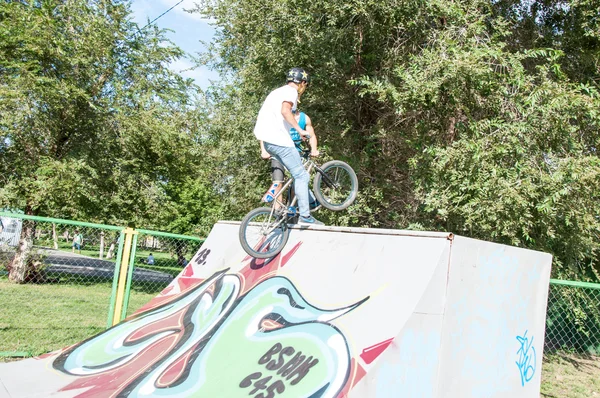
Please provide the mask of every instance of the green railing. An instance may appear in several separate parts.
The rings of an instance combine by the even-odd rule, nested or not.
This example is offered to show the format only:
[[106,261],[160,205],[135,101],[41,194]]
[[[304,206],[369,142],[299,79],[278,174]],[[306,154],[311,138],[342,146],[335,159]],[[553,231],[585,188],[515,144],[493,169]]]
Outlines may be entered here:
[[[172,281],[204,241],[200,238],[155,231],[59,219],[0,212],[0,219],[4,221],[0,231],[0,302],[4,304],[0,316],[0,356],[31,356],[61,348],[85,339],[120,321],[154,297]],[[29,245],[25,249],[17,250],[19,244]],[[23,261],[14,261],[16,256],[23,257]]]

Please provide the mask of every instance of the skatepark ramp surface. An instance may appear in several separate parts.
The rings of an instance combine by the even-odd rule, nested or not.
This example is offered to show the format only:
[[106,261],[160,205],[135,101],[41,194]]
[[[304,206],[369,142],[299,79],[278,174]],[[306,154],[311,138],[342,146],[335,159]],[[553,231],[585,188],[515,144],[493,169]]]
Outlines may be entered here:
[[125,321],[79,344],[36,358],[0,365],[0,397],[200,397],[204,398],[347,397],[351,398],[390,397],[539,397],[546,307],[551,261],[548,254],[441,233],[333,227],[294,228],[285,249],[273,259],[256,260],[245,255],[238,241],[239,222],[219,222],[186,268],[165,290]]

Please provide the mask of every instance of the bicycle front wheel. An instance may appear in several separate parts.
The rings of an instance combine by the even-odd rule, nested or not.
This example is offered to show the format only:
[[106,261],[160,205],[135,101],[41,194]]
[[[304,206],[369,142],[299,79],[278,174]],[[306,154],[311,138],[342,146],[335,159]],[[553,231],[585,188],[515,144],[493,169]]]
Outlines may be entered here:
[[286,223],[286,215],[278,216],[268,207],[262,207],[253,210],[246,215],[241,223],[239,231],[239,237],[240,243],[245,252],[254,258],[263,259],[274,257],[281,252],[288,240],[290,231]]
[[345,209],[351,205],[356,198],[358,191],[358,179],[355,172],[347,163],[338,160],[334,160],[324,164],[322,167],[317,167],[317,172],[313,183],[314,193],[319,202],[326,208],[330,210],[337,211]]

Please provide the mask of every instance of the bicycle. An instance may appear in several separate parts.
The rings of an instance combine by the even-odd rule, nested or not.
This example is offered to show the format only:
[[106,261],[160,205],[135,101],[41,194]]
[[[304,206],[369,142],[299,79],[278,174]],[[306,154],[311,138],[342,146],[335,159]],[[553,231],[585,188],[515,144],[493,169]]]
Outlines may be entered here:
[[[299,215],[296,208],[297,198],[293,192],[293,178],[288,177],[278,194],[274,196],[269,207],[259,207],[249,212],[242,220],[239,231],[239,239],[242,247],[247,254],[258,259],[265,259],[273,257],[281,252],[288,240],[290,231],[289,224],[296,224]],[[301,155],[303,165],[310,175],[314,171],[313,191],[318,203],[329,210],[336,211],[344,210],[352,204],[356,198],[358,191],[358,179],[355,172],[347,163],[337,160],[332,160],[320,166],[310,157],[310,148],[302,150]],[[287,201],[283,196],[287,192]]]

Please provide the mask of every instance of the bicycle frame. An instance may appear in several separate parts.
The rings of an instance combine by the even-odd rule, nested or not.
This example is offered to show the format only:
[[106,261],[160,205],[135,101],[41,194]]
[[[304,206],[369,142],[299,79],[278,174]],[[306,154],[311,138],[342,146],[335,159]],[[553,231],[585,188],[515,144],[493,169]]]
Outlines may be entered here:
[[[279,221],[272,225],[272,227],[269,231],[269,233],[274,229],[278,227],[282,222],[286,222],[296,215],[292,215],[288,214],[288,210],[291,207],[295,207],[297,202],[297,197],[294,193],[292,200],[286,204],[283,202],[282,197],[283,193],[290,189],[292,182],[294,181],[292,177],[288,177],[288,178],[280,190],[271,203],[271,214],[269,218],[269,224],[272,217],[277,211],[281,211],[281,215],[287,214],[285,217],[281,217]],[[329,177],[310,157],[310,147],[302,151],[301,156],[303,165],[307,172],[312,175],[313,170],[320,172],[323,177],[323,180],[328,186],[333,187],[338,186]],[[275,209],[279,207],[279,210]]]
[[[289,207],[295,206],[297,202],[297,198],[295,194],[292,201],[287,204],[281,200],[283,193],[287,191],[290,187],[294,180],[290,176],[285,183],[281,188],[278,194],[274,196],[271,206],[274,211],[275,207],[275,203],[287,211]],[[304,166],[309,175],[312,173],[313,169],[320,170],[320,168],[310,159],[308,154],[304,154],[302,157],[303,166]],[[323,173],[324,177],[326,175]]]
[[[265,194],[264,205],[249,212],[242,221],[239,232],[239,238],[243,249],[250,255],[256,258],[269,258],[279,254],[289,238],[291,225],[295,224],[300,221],[297,207],[298,199],[293,190],[293,178],[289,176],[281,182],[277,193],[274,192],[274,187]],[[355,200],[357,193],[357,176],[350,166],[342,161],[332,160],[320,166],[317,162],[312,160],[309,151],[301,152],[302,164],[310,178],[314,177],[313,188],[318,209],[321,206],[333,211],[338,211],[346,208]],[[338,192],[339,188],[346,190],[347,180],[351,184],[347,193]],[[336,201],[341,193],[343,201]],[[330,192],[329,188],[335,190]],[[343,178],[338,181],[339,177]]]

